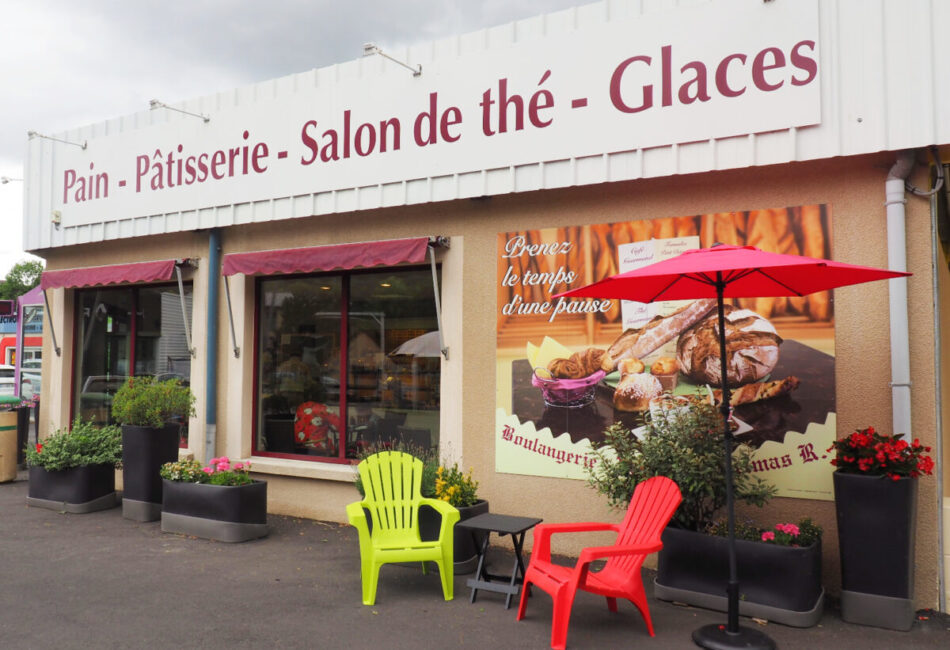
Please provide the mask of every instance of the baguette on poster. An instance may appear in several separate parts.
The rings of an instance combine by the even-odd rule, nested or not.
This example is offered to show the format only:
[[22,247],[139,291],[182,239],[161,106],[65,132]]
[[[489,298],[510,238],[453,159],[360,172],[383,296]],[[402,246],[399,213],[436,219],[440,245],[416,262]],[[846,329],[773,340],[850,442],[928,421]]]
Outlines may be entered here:
[[[792,375],[780,380],[751,383],[739,387],[732,390],[730,398],[730,406],[736,406],[774,398],[788,393],[797,388],[800,384],[798,377]],[[713,398],[716,404],[722,403],[722,393],[721,389],[714,389]]]
[[609,373],[615,371],[620,360],[628,358],[642,358],[682,333],[700,320],[716,307],[716,301],[712,299],[701,299],[693,302],[666,316],[657,316],[640,328],[625,330],[608,349],[603,358],[601,368]]

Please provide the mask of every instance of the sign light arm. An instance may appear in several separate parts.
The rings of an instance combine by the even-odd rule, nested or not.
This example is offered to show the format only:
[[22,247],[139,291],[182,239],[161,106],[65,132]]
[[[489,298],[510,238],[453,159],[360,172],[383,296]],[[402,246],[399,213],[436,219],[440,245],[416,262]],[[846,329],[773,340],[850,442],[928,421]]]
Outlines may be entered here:
[[412,72],[413,76],[420,76],[422,72],[422,68],[421,63],[414,67],[387,54],[380,49],[375,43],[365,43],[363,46],[363,56],[370,56],[376,54],[381,56],[401,66],[406,68]]
[[83,141],[81,144],[56,137],[45,135],[40,133],[36,131],[31,130],[27,132],[30,138],[37,137],[54,141],[63,143],[68,144],[79,147],[84,150],[87,148],[87,141]]
[[162,108],[178,112],[202,119],[205,123],[209,122],[211,118],[203,114],[188,111],[168,105],[157,99],[153,99],[149,102],[151,111],[158,108]]

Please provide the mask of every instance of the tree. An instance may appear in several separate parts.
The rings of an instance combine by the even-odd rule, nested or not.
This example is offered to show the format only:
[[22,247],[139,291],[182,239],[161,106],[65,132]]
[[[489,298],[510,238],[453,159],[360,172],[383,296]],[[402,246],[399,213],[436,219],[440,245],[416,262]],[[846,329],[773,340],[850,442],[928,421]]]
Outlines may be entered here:
[[25,260],[15,264],[0,284],[0,299],[7,300],[14,300],[39,284],[41,275],[44,269],[43,261],[33,260]]

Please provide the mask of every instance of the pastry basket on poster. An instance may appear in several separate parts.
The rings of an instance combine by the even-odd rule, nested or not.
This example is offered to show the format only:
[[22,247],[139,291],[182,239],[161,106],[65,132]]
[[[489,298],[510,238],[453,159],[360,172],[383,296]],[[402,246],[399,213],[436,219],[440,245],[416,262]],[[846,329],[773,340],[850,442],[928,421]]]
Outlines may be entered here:
[[533,370],[531,381],[532,385],[540,389],[545,404],[549,406],[568,408],[579,408],[590,404],[594,399],[596,385],[607,375],[602,369],[586,377],[575,379],[555,379],[547,368],[537,367]]

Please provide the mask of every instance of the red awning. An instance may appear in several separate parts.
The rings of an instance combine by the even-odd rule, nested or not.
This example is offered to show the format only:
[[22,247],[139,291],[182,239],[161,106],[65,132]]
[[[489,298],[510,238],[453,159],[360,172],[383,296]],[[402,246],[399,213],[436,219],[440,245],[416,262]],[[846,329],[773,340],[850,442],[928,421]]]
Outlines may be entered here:
[[390,266],[403,263],[419,263],[425,261],[429,237],[379,241],[243,253],[233,253],[225,255],[222,262],[222,275],[229,276],[239,273],[247,275],[262,275],[304,273],[340,269],[344,270],[380,266]]
[[157,261],[60,270],[46,271],[42,273],[40,286],[43,290],[58,288],[74,288],[116,284],[167,281],[173,277],[176,260]]

